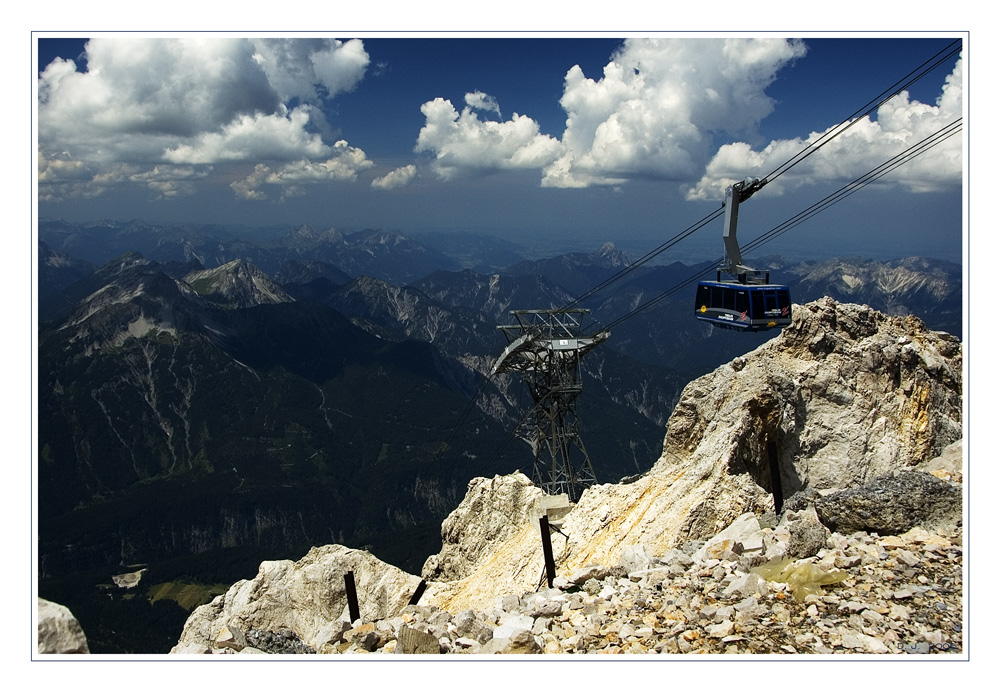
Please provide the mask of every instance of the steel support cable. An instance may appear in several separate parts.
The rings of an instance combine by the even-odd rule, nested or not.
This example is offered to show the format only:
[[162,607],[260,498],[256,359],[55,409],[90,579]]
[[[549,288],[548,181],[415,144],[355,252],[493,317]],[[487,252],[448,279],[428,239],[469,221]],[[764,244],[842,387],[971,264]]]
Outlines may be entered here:
[[[764,178],[762,185],[772,181],[833,140],[858,122],[861,116],[870,114],[890,99],[928,74],[958,53],[961,48],[961,40],[956,40],[862,106],[840,123],[786,161]],[[716,218],[723,213],[724,207],[716,211],[664,243],[567,304],[563,309],[568,309],[581,303],[652,259]]]
[[724,211],[724,206],[720,208],[693,224],[656,248],[648,252],[638,259],[565,305],[562,309],[570,309],[597,293],[647,262],[719,217]]
[[[563,306],[560,310],[568,310],[578,305],[583,301],[594,295],[651,259],[716,219],[724,212],[724,208],[719,208],[656,248],[591,289]],[[449,444],[456,434],[458,429],[463,425],[473,406],[491,379],[490,375],[484,375],[480,387],[475,396],[468,404],[460,420],[453,429],[446,444]],[[497,451],[495,457],[498,457],[515,433],[523,424],[531,410],[529,410]]]
[[[836,192],[759,237],[747,245],[748,250],[758,248],[823,210],[920,155],[959,132],[961,128],[961,119],[959,119],[860,177],[849,183]],[[609,331],[634,316],[700,279],[707,272],[703,270],[696,273],[608,324],[600,327]],[[719,262],[724,261],[721,257]]]
[[[779,166],[762,180],[762,185],[772,181],[817,151],[858,122],[861,116],[870,114],[893,97],[949,60],[961,50],[961,40],[956,40],[943,49],[857,110],[847,118]],[[717,218],[724,212],[724,207],[710,214],[602,282],[566,304],[562,309],[570,309],[601,291]],[[699,273],[608,325],[605,329],[609,329],[698,279],[704,272]],[[776,237],[813,215],[821,208],[793,223],[789,220],[784,230],[771,229],[768,239],[758,238],[745,248],[750,251]],[[478,392],[467,408],[460,423],[452,431],[451,439],[462,424],[491,377],[485,376]],[[851,194],[862,186],[843,194]],[[725,261],[724,256],[716,264]]]
[[861,116],[868,115],[895,96],[960,52],[962,40],[957,40],[943,49],[842,121],[782,164],[763,179],[763,184],[769,183],[814,153],[861,120]]
[[784,233],[823,210],[912,160],[961,131],[963,119],[959,118],[875,168],[854,180],[825,198],[748,243],[745,250],[752,251]]

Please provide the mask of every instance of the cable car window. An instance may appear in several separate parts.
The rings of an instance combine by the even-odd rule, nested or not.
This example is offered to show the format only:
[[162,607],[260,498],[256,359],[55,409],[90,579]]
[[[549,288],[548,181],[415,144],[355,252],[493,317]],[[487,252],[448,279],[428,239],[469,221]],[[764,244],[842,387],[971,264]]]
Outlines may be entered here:
[[696,301],[696,309],[699,309],[703,306],[711,306],[711,288],[707,286],[702,286],[700,285],[697,290]]
[[723,305],[724,309],[729,310],[734,310],[734,299],[736,291],[732,290],[724,290],[724,297]]
[[735,302],[734,307],[736,311],[741,313],[748,312],[750,307],[748,295],[746,291],[735,292]]
[[752,315],[758,319],[762,318],[764,313],[764,303],[763,294],[759,291],[754,291],[751,296],[752,306]]

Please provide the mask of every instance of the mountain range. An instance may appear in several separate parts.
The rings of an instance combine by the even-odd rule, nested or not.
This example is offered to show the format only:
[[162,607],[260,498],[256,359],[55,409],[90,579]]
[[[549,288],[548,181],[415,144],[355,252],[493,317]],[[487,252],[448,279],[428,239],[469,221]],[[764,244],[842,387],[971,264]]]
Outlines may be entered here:
[[[107,634],[110,624],[84,622],[103,617],[95,584],[128,565],[148,564],[154,579],[232,582],[264,558],[297,557],[314,545],[331,542],[367,548],[380,557],[413,572],[440,546],[439,522],[461,499],[471,478],[531,468],[531,453],[516,430],[528,403],[521,383],[511,375],[484,378],[505,343],[497,328],[513,309],[560,307],[631,265],[614,246],[542,260],[519,259],[510,243],[456,235],[454,257],[442,233],[425,241],[374,229],[353,234],[303,228],[248,232],[211,227],[160,227],[138,222],[83,225],[46,220],[39,224],[38,315],[38,498],[40,595],[71,606],[101,651],[131,646]],[[609,342],[584,358],[584,393],[580,399],[581,428],[600,483],[646,471],[660,455],[664,424],[686,382],[763,343],[769,335],[750,336],[708,329],[690,316],[692,289],[671,293],[616,327]],[[791,264],[769,257],[771,269],[791,286],[796,303],[826,293],[895,314],[916,313],[932,327],[962,334],[961,266],[915,258],[888,263],[854,260]],[[584,302],[598,324],[627,313],[712,267],[673,265],[634,267],[609,289]],[[119,620],[151,618],[142,604],[129,602]]]

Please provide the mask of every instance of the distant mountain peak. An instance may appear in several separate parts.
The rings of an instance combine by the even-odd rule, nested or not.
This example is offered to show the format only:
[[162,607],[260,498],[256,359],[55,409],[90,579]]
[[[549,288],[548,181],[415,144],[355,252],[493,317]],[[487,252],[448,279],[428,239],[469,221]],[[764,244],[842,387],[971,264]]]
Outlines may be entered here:
[[625,252],[616,248],[613,242],[605,242],[597,252],[592,255],[595,258],[602,260],[601,265],[612,267],[623,267],[631,264],[631,260]]
[[304,240],[316,242],[339,243],[344,242],[344,237],[342,233],[334,228],[330,228],[324,231],[318,230],[308,225],[302,225],[289,234],[291,238],[298,240]]
[[254,265],[242,259],[237,259],[215,268],[191,272],[182,279],[199,295],[222,307],[232,309],[264,304],[290,303],[293,299],[264,273]]

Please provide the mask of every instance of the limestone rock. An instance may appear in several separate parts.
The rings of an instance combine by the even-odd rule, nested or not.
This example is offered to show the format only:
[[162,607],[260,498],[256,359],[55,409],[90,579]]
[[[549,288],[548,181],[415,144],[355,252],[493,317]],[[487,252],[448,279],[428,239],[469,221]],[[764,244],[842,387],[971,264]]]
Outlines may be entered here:
[[69,609],[64,606],[38,597],[37,602],[38,624],[37,641],[39,654],[90,654],[86,637],[79,623]]
[[820,520],[814,507],[809,507],[797,512],[786,512],[783,516],[783,524],[788,528],[788,541],[784,556],[798,558],[812,557],[825,547],[831,532]]
[[709,540],[691,556],[696,561],[713,558],[722,559],[725,553],[742,554],[745,549],[745,543],[755,548],[762,543],[762,530],[756,516],[751,513],[744,513],[738,517],[728,526]]
[[963,441],[959,440],[946,447],[939,456],[918,465],[915,470],[925,471],[943,480],[959,483],[963,482]]
[[212,648],[223,628],[275,632],[288,631],[314,650],[329,642],[330,624],[346,619],[348,610],[343,575],[349,571],[354,572],[362,621],[368,622],[396,615],[407,603],[420,579],[379,560],[367,552],[334,545],[313,548],[298,562],[288,560],[263,562],[255,579],[237,582],[227,592],[195,610],[186,623],[175,651],[180,647],[191,644]]
[[824,489],[856,486],[897,469],[910,468],[937,455],[962,435],[962,347],[956,337],[926,329],[915,317],[889,317],[866,306],[841,304],[828,298],[795,308],[793,323],[778,336],[746,356],[741,370],[725,366],[688,384],[669,422],[663,455],[654,468],[655,472],[677,474],[716,458],[724,460],[735,474],[748,473],[762,489],[771,490],[765,437],[777,442],[782,485],[786,498],[805,487]]
[[440,654],[440,646],[438,638],[429,633],[416,629],[404,625],[400,630],[394,654]]
[[507,638],[494,638],[481,648],[481,653],[486,654],[510,654],[515,655],[534,654],[538,654],[542,653],[542,648],[531,633],[525,630],[520,630],[511,637]]
[[240,651],[247,647],[247,641],[242,631],[238,627],[225,624],[220,630],[213,643],[214,648],[222,648],[231,649],[235,651]]
[[523,527],[533,515],[535,508],[547,500],[545,493],[534,486],[528,478],[519,472],[508,476],[497,476],[492,479],[476,478],[470,481],[466,496],[457,508],[442,523],[442,551],[428,559],[423,568],[422,575],[425,580],[452,581],[468,576],[483,559],[487,557],[500,545]]
[[611,570],[604,566],[599,564],[589,564],[576,569],[567,578],[572,584],[581,585],[591,580],[602,580],[610,574]]
[[648,550],[642,545],[633,545],[626,548],[619,560],[619,565],[627,573],[637,572],[643,570],[648,570],[652,564],[652,556]]
[[516,614],[505,617],[493,631],[493,639],[512,639],[516,633],[522,631],[530,631],[534,623],[533,619],[529,616]]
[[[264,630],[253,629],[246,634],[245,642],[238,653],[301,654],[316,653],[316,649],[303,643],[294,632],[288,629],[283,629],[275,632]],[[322,634],[318,639],[322,642]]]

